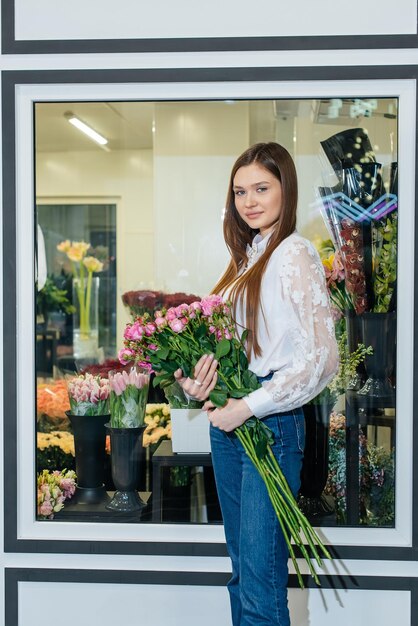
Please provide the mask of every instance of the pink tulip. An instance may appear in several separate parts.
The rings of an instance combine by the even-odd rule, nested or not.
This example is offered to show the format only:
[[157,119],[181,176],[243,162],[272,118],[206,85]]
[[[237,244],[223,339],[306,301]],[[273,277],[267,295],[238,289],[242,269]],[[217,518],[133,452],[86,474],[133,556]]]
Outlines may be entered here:
[[119,396],[125,391],[126,387],[126,385],[123,377],[121,373],[117,372],[119,373],[117,373],[110,377],[110,384],[112,391],[113,391]]

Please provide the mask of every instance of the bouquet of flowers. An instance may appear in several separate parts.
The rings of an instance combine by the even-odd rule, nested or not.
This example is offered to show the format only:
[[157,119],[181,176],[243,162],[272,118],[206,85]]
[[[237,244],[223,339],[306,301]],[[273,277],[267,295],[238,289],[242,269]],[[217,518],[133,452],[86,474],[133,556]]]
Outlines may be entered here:
[[397,188],[397,162],[392,163],[389,172],[388,180],[384,181],[384,171],[381,164],[376,162],[367,133],[364,129],[349,129],[333,136],[321,143],[338,180],[336,187],[319,187],[321,210],[335,247],[340,255],[340,259],[345,271],[345,286],[357,315],[367,312],[385,313],[394,310],[396,291],[398,203]]
[[354,309],[351,294],[346,290],[345,270],[340,253],[333,250],[326,257],[321,259],[325,272],[327,287],[332,307],[334,318],[339,318],[347,310]]
[[[245,350],[246,332],[237,337],[229,303],[218,296],[212,295],[195,302],[157,311],[153,320],[146,314],[127,326],[125,333],[125,346],[118,355],[123,363],[136,362],[158,373],[153,383],[172,387],[175,370],[181,368],[186,376],[192,376],[195,364],[203,353],[212,352],[219,363],[217,385],[210,394],[210,399],[216,407],[223,407],[229,398],[242,398],[260,386],[256,375],[249,370]],[[301,587],[303,582],[290,539],[298,546],[306,560],[314,580],[319,584],[319,580],[303,540],[304,536],[318,565],[322,565],[320,551],[330,559],[329,553],[299,508],[272,451],[273,436],[262,420],[252,417],[234,431],[264,481],[284,535]]]
[[58,251],[65,253],[71,264],[71,268],[75,283],[77,298],[79,303],[80,329],[81,333],[88,333],[90,330],[90,310],[93,273],[103,271],[104,265],[99,259],[93,256],[86,256],[92,244],[81,241],[74,241],[66,240],[57,245]]
[[110,389],[108,380],[88,373],[69,378],[67,383],[71,414],[80,416],[105,415],[109,413],[109,395]]
[[144,426],[145,412],[148,394],[150,376],[149,372],[133,366],[127,372],[127,368],[122,371],[109,371],[110,395],[111,426],[114,428],[136,428]]
[[76,488],[76,475],[74,471],[70,471],[64,470],[61,472],[57,470],[52,472],[44,470],[38,475],[37,482],[37,514],[42,519],[53,519],[55,513],[59,512],[64,506],[64,501],[70,498],[74,495]]

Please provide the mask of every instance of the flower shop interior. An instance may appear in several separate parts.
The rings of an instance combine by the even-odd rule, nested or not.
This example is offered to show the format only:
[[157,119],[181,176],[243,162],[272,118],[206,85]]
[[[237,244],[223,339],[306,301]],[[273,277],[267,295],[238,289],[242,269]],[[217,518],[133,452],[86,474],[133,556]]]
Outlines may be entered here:
[[[319,192],[332,196],[339,178],[330,165],[327,169],[321,142],[352,132],[351,149],[360,152],[355,164],[360,169],[369,149],[375,152],[370,168],[357,172],[360,185],[370,181],[372,204],[396,190],[397,138],[397,99],[329,99],[321,100],[308,99],[213,102],[83,102],[37,103],[35,109],[38,286],[36,294],[37,312],[37,471],[75,469],[74,440],[67,412],[70,408],[65,375],[88,371],[105,375],[123,365],[117,362],[126,324],[137,316],[195,300],[208,294],[228,261],[222,234],[222,218],[227,177],[235,155],[257,141],[280,140],[294,157],[301,181],[298,231],[315,243],[326,268],[339,336],[344,369],[336,386],[341,390],[347,385],[360,392],[368,378],[355,370],[348,375],[359,346],[365,343],[351,338],[349,359],[345,362],[347,337],[345,311],[350,309],[344,279],[346,255],[335,248],[345,245],[341,205],[326,210]],[[321,452],[314,450],[315,464],[304,470],[308,484],[302,487],[301,500],[318,523],[343,524],[347,521],[345,433],[345,404],[334,390],[305,408],[321,432]],[[360,512],[355,524],[392,526],[394,521],[394,461],[395,415],[388,382],[389,407],[376,406],[376,415],[368,416],[360,426],[364,441]],[[142,511],[137,522],[156,520],[215,523],[221,520],[210,466],[190,466],[186,456],[187,465],[166,466],[161,472],[165,485],[156,511],[152,493],[147,511]],[[167,401],[161,389],[150,387],[138,490],[150,493],[153,469],[162,450],[171,451],[171,423]],[[91,314],[85,339],[80,338],[80,297],[73,284],[87,258],[100,261],[92,273]],[[374,242],[372,263],[376,266],[382,249],[396,239],[396,207],[393,201],[373,232]],[[386,266],[373,278],[377,287],[386,279],[387,286],[380,299],[393,294],[396,275],[396,244],[390,248]],[[69,122],[75,117],[108,138],[105,149]],[[207,430],[204,448],[192,443],[186,453],[209,453],[208,422],[204,415],[202,427]],[[347,183],[347,195],[357,202],[361,187]],[[328,478],[314,502],[310,496],[319,486],[310,483]],[[327,477],[314,476],[318,465],[328,470]],[[336,266],[335,253],[341,255],[341,277]],[[64,240],[73,244],[66,252],[61,248]],[[108,491],[114,489],[110,475],[106,478]],[[67,515],[72,507],[67,503],[60,515]],[[335,239],[333,219],[340,225]],[[76,247],[85,241],[86,252]],[[392,378],[394,359],[387,374]],[[391,299],[382,309],[387,314]],[[110,443],[107,458],[110,473]],[[383,274],[394,273],[392,280]]]
[[[133,35],[125,22],[112,25],[123,34],[115,39],[109,14],[104,10],[103,31],[94,33],[94,10],[87,8],[85,34],[68,16],[66,26],[50,0],[36,16],[23,0],[2,0],[3,211],[4,507],[3,589],[2,602],[5,626],[40,626],[51,592],[77,594],[78,602],[55,621],[62,626],[72,623],[110,625],[117,618],[131,624],[231,625],[226,585],[231,572],[211,459],[208,420],[200,405],[183,405],[172,398],[156,371],[124,364],[126,353],[142,335],[156,333],[168,310],[183,314],[210,293],[230,258],[222,231],[229,174],[236,157],[255,142],[278,141],[289,151],[296,165],[299,187],[297,232],[314,243],[324,269],[340,356],[339,372],[322,393],[304,406],[306,441],[297,505],[330,551],[314,583],[300,551],[290,568],[289,603],[293,626],[327,626],[335,623],[418,624],[417,540],[414,531],[416,493],[413,418],[414,394],[414,261],[416,66],[404,62],[406,51],[415,59],[418,35],[409,31],[412,14],[416,25],[417,3],[405,0],[397,34],[387,35],[390,23],[377,25],[367,67],[361,53],[369,34],[348,23],[339,35],[307,20],[292,37],[255,22],[258,38],[212,25],[218,36],[169,33],[179,16],[152,34]],[[43,10],[58,30],[60,41],[41,20]],[[327,66],[327,47],[340,51],[333,67]],[[169,50],[180,59],[173,68]],[[239,61],[235,46],[243,46]]]

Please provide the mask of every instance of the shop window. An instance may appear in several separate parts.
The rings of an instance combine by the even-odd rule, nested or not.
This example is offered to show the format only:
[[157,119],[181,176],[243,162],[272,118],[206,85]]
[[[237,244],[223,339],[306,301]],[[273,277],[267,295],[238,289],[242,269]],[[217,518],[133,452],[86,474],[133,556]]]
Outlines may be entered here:
[[[228,260],[222,236],[222,213],[230,167],[238,154],[257,141],[280,141],[294,157],[300,185],[298,231],[314,242],[323,261],[329,285],[343,368],[325,392],[305,407],[307,438],[299,504],[315,525],[395,527],[396,356],[397,312],[398,213],[397,98],[348,98],[187,102],[119,102],[39,103],[35,105],[37,223],[43,234],[48,282],[37,294],[36,358],[37,368],[37,471],[75,468],[73,427],[64,413],[69,407],[64,374],[77,371],[106,372],[117,367],[117,352],[122,346],[123,329],[134,313],[208,294]],[[101,475],[107,496],[85,493],[86,501],[68,500],[52,520],[219,523],[221,519],[209,454],[194,446],[182,457],[172,454],[169,410],[161,391],[151,388],[147,408],[147,426],[139,456],[139,471],[134,488],[145,505],[139,510],[113,511],[106,507],[115,490],[108,440]],[[105,265],[93,275],[99,279],[97,329],[89,349],[81,350],[75,324],[77,290],[73,287],[77,255],[69,258],[66,240],[73,246],[83,241],[91,245],[86,253]],[[101,147],[69,124],[70,112],[108,140]],[[37,237],[39,262],[41,238]]]

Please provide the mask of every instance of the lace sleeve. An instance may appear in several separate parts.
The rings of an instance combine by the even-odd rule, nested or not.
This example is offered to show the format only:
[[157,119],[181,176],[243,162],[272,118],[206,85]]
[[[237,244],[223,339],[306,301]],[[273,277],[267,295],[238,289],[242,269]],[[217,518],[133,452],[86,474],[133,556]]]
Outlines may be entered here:
[[286,243],[280,257],[278,273],[283,295],[285,314],[289,316],[290,321],[286,330],[289,349],[283,366],[273,374],[271,380],[264,382],[262,388],[250,394],[245,399],[256,417],[263,417],[274,412],[282,412],[301,407],[323,390],[338,370],[338,351],[325,280],[324,270],[318,254],[312,244],[302,239]]

